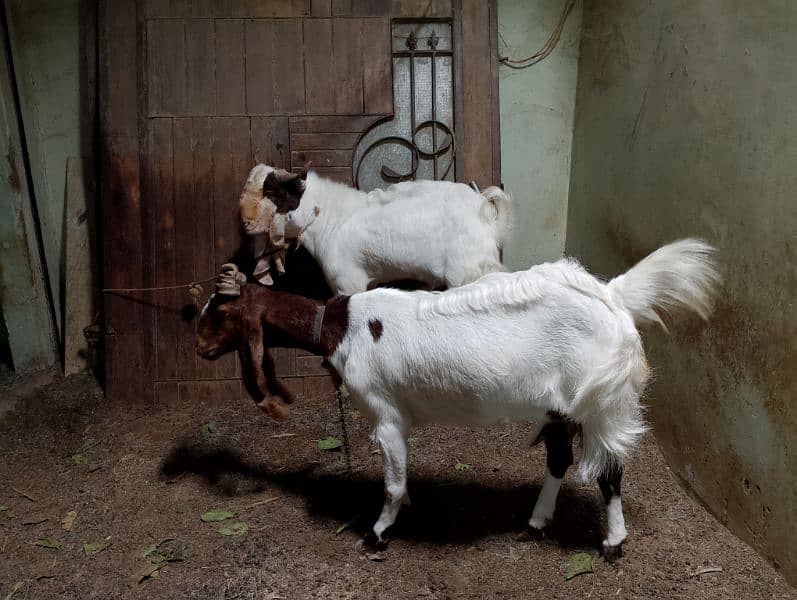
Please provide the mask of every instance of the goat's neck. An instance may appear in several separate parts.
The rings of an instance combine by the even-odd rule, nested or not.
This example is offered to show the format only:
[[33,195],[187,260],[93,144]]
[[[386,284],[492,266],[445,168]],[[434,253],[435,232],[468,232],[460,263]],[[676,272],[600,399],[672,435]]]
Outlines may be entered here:
[[[339,344],[348,326],[348,296],[336,296],[325,303],[290,293],[269,291],[272,297],[260,315],[264,326],[279,333],[280,343],[330,357]],[[318,337],[316,338],[317,319],[322,308],[324,309]],[[279,345],[272,342],[266,341],[269,346]]]
[[326,241],[332,237],[340,236],[341,228],[354,212],[366,206],[368,197],[366,193],[336,182],[321,178],[312,173],[308,177],[305,190],[298,209],[301,214],[301,221],[305,224],[301,236],[302,243],[312,255],[317,256],[322,253]]

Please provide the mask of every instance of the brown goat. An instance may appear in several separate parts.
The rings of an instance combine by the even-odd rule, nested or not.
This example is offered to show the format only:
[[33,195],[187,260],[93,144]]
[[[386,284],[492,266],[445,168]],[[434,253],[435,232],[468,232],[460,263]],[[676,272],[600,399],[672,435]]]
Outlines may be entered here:
[[[336,296],[325,303],[285,292],[279,292],[254,284],[242,284],[240,288],[240,296],[213,295],[200,314],[196,339],[196,349],[199,356],[212,361],[232,351],[237,351],[241,364],[244,383],[249,394],[261,409],[273,418],[284,419],[288,413],[286,405],[294,400],[290,394],[276,379],[272,362],[265,354],[265,348],[282,347],[294,347],[328,356],[334,352],[346,331],[348,324],[348,296]],[[319,323],[319,331],[315,332],[317,316],[323,307],[323,321]]]

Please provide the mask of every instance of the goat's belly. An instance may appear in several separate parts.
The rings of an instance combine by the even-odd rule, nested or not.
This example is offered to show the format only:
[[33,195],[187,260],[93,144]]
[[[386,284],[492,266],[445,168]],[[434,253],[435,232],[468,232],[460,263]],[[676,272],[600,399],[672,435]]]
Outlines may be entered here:
[[538,421],[544,418],[549,402],[542,398],[520,402],[511,402],[505,398],[487,399],[466,393],[453,393],[449,391],[436,390],[432,393],[406,395],[402,399],[402,405],[408,408],[413,422],[417,424],[430,423],[445,425],[480,426],[484,427],[522,421]]

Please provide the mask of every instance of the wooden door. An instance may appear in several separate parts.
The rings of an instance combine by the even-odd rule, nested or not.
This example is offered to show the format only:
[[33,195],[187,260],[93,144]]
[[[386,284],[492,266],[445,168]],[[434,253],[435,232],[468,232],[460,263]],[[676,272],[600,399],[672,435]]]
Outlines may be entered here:
[[[309,160],[321,175],[352,183],[355,158],[363,154],[362,141],[379,134],[375,128],[398,117],[394,105],[395,34],[406,23],[440,23],[451,34],[450,65],[456,157],[449,178],[486,185],[500,181],[497,84],[495,3],[472,0],[118,0],[100,3],[100,71],[102,194],[105,288],[167,287],[211,277],[242,245],[236,203],[247,173],[256,161],[288,169],[304,166]],[[194,321],[190,296],[182,289],[107,294],[105,304],[106,390],[109,397],[122,400],[167,399],[186,394],[209,401],[241,395],[239,366],[232,355],[211,364],[196,357],[193,346]],[[320,358],[291,350],[277,350],[274,357],[277,374],[294,393],[329,385]]]

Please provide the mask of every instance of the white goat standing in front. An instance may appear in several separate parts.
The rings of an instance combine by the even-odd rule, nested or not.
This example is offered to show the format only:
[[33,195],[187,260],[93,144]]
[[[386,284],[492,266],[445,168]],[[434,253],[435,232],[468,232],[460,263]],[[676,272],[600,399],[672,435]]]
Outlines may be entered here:
[[[649,375],[638,325],[660,321],[659,311],[690,310],[707,319],[719,277],[711,260],[712,248],[698,240],[684,240],[660,248],[624,274],[604,284],[571,259],[537,266],[521,273],[492,273],[469,285],[439,293],[378,289],[350,296],[338,296],[325,303],[251,284],[240,286],[240,297],[211,299],[201,313],[197,342],[200,355],[213,359],[228,351],[261,356],[263,345],[288,338],[295,346],[324,354],[349,389],[353,402],[374,426],[374,435],[382,449],[385,478],[385,504],[373,531],[379,540],[394,522],[402,504],[407,502],[407,436],[411,426],[424,423],[488,425],[512,421],[539,422],[548,452],[546,477],[528,527],[541,530],[553,516],[556,498],[566,470],[572,463],[571,436],[579,428],[583,447],[579,470],[582,479],[597,477],[608,508],[608,534],[602,545],[607,559],[617,555],[626,534],[620,498],[622,464],[645,427],[639,400]],[[268,393],[263,389],[256,394],[256,400]],[[270,402],[258,404],[268,411]]]
[[[617,553],[626,534],[619,494],[621,465],[645,427],[639,401],[649,373],[637,324],[660,321],[656,310],[689,309],[706,318],[711,311],[711,295],[719,278],[710,259],[712,248],[696,240],[685,240],[660,248],[626,273],[605,285],[570,259],[537,266],[525,272],[491,274],[470,285],[440,293],[376,290],[350,298],[348,333],[329,360],[344,380],[356,405],[375,423],[375,437],[383,451],[386,501],[373,531],[379,539],[394,522],[402,504],[408,502],[406,479],[408,429],[415,423],[487,425],[510,421],[551,422],[551,414],[580,427],[583,447],[579,470],[582,479],[598,477],[608,506],[609,532],[603,548],[607,556]],[[556,473],[552,473],[550,449],[568,452],[569,443],[563,430],[550,432],[549,461],[545,481],[529,525],[539,530],[551,519],[562,478],[573,457]],[[369,323],[379,321],[380,337],[375,339]]]
[[262,164],[252,170],[241,198],[241,213],[245,231],[251,235],[267,233],[274,227],[274,217],[284,215],[281,225],[286,241],[298,238],[320,265],[333,293],[353,294],[381,284],[403,279],[417,280],[431,287],[456,287],[475,280],[487,273],[503,269],[500,260],[500,250],[508,235],[510,215],[510,198],[498,187],[490,187],[480,193],[463,184],[444,181],[399,182],[386,190],[375,190],[367,194],[346,185],[322,178],[314,173],[293,174]]

